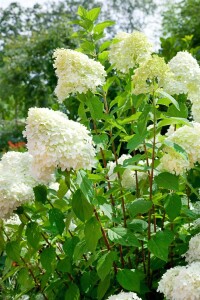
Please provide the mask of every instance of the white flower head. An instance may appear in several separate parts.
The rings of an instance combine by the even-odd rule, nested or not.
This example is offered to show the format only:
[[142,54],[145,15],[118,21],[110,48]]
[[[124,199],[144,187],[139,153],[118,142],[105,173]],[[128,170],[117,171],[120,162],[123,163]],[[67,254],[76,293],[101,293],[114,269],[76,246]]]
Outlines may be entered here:
[[166,77],[172,76],[171,75],[170,70],[168,65],[165,63],[164,58],[162,58],[156,55],[153,55],[136,69],[134,75],[132,76],[134,87],[133,91],[132,92],[136,95],[150,93],[154,91],[158,88],[162,88],[164,84]]
[[167,273],[164,273],[160,281],[159,282],[157,291],[164,294],[166,298],[166,299],[171,300],[172,298],[173,300],[172,295],[174,284],[174,280],[182,270],[185,267],[181,267],[179,266],[170,269],[165,272]]
[[189,52],[185,51],[180,51],[169,62],[168,65],[170,69],[173,74],[173,77],[169,78],[169,80],[165,82],[166,84],[164,88],[168,93],[173,94],[181,94],[194,93],[198,91],[200,83],[200,68],[197,61]]
[[136,293],[130,292],[123,292],[119,293],[120,294],[110,296],[107,300],[142,300],[142,299],[138,297]]
[[86,55],[80,52],[68,49],[56,49],[53,54],[55,71],[58,78],[58,83],[55,92],[59,102],[63,102],[70,94],[79,93],[85,93],[90,90],[91,92],[95,93],[98,86],[102,86],[105,81],[106,73],[103,66],[100,62],[97,62],[90,58]]
[[195,162],[200,162],[200,123],[192,122],[191,126],[185,125],[179,128],[167,137],[166,140],[177,144],[187,153],[188,159],[183,156],[179,153],[174,150],[174,149],[167,147],[164,150],[165,153],[161,159],[160,162],[159,168],[169,172],[177,174],[177,175],[182,174],[194,167]]
[[134,67],[148,59],[152,52],[152,44],[148,41],[147,37],[143,33],[136,31],[134,31],[134,32],[130,34],[130,33],[121,32],[116,35],[114,41],[111,45],[109,54],[109,58],[110,62],[114,65],[114,68],[122,72],[123,73],[128,73],[130,69]]
[[186,257],[186,262],[191,263],[195,261],[200,261],[200,234],[198,234],[196,235],[190,239],[189,243],[189,247],[188,251],[183,255]]
[[175,300],[199,300],[200,298],[200,262],[194,262],[182,268],[178,275],[174,278],[173,283],[172,299]]
[[34,199],[34,195],[33,188],[35,186],[39,183],[32,177],[30,167],[31,169],[32,157],[28,152],[23,153],[19,152],[11,151],[3,155],[0,164],[0,218],[8,219],[15,209],[23,204],[23,203],[28,202]]
[[29,111],[26,123],[26,128],[24,132],[24,136],[27,137],[27,146],[30,153],[33,157],[32,170],[34,176],[42,182],[47,182],[51,180],[51,175],[56,168],[61,168],[62,171],[72,169],[76,170],[83,169],[90,169],[95,166],[95,150],[92,139],[89,132],[86,127],[79,123],[68,119],[64,113],[58,111],[54,111],[47,108],[31,108]]

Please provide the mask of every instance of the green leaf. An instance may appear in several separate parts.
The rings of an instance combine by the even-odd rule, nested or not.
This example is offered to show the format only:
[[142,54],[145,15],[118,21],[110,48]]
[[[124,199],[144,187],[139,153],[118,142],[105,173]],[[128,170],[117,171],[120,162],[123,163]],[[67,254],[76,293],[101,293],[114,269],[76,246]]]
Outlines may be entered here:
[[115,24],[115,22],[113,21],[105,21],[101,23],[99,23],[95,26],[94,27],[94,33],[99,34],[103,32],[105,28],[109,27]]
[[176,218],[176,217],[180,215],[182,204],[181,197],[179,195],[175,194],[169,194],[167,198],[164,206],[167,214],[171,222],[172,221]]
[[177,152],[186,160],[188,160],[188,155],[186,151],[179,145],[175,143],[173,143],[173,142],[169,140],[166,140],[162,143],[165,145],[173,149]]
[[99,7],[95,8],[94,8],[88,11],[87,14],[87,18],[91,20],[91,21],[95,21],[98,17],[101,10],[101,8]]
[[46,186],[42,185],[39,185],[33,188],[33,189],[35,197],[35,200],[44,204],[47,200],[47,190]]
[[47,248],[46,248],[41,252],[40,257],[41,263],[44,269],[49,272],[53,272],[52,271],[54,267],[54,265],[56,261],[56,254],[55,249],[51,246]]
[[142,275],[139,271],[135,270],[123,269],[124,270],[119,270],[117,274],[117,280],[121,286],[125,289],[129,291],[132,291],[140,293],[140,283],[143,278]]
[[111,241],[117,243],[121,245],[128,246],[132,246],[139,247],[140,245],[139,241],[138,240],[133,233],[126,228],[122,227],[113,227],[115,228],[108,229],[108,236]]
[[123,120],[119,120],[118,118],[118,121],[120,125],[124,125],[130,123],[132,123],[134,121],[138,120],[138,119],[141,114],[141,112],[135,112],[137,113],[133,114],[130,116],[126,118],[123,118]]
[[179,104],[180,110],[178,110],[175,106],[171,105],[168,109],[166,115],[170,116],[171,117],[175,117],[186,118],[187,120],[188,114],[188,109],[185,103],[181,103]]
[[65,300],[79,300],[80,298],[80,293],[79,289],[77,285],[73,283],[70,283],[70,285],[68,289],[65,294]]
[[112,76],[114,77],[109,77],[106,81],[106,82],[103,87],[104,92],[107,92],[109,88],[113,83],[116,79],[116,77]]
[[148,212],[152,206],[152,202],[144,199],[142,198],[138,198],[140,199],[136,199],[130,204],[128,209],[131,215],[131,217],[135,217],[138,214],[143,214]]
[[87,173],[85,171],[81,170],[77,173],[77,184],[78,184],[80,189],[85,197],[88,201],[88,202],[92,203],[92,202],[94,198],[94,192],[93,183],[88,177]]
[[171,102],[176,108],[176,109],[180,111],[180,108],[178,102],[170,95],[164,91],[160,89],[159,88],[156,92],[169,99]]
[[139,135],[144,136],[145,136],[147,129],[146,130],[147,124],[149,113],[151,110],[151,106],[147,104],[146,104],[141,115],[139,117],[137,123],[137,127]]
[[93,213],[93,207],[87,200],[81,191],[82,190],[77,190],[74,194],[72,200],[72,208],[74,212],[77,217],[78,218],[83,222],[91,218],[91,217]]
[[97,265],[97,273],[101,280],[104,280],[107,275],[109,274],[112,269],[113,263],[117,258],[117,256],[116,252],[108,252],[99,258]]
[[88,250],[85,240],[83,240],[76,244],[76,246],[74,250],[74,253],[73,258],[74,262],[75,262],[82,257],[83,254],[88,251]]
[[148,227],[148,223],[146,221],[139,219],[135,219],[133,220],[129,223],[128,224],[128,229],[129,227],[132,231],[139,232],[144,232]]
[[179,177],[173,174],[166,172],[162,172],[164,173],[161,173],[154,178],[156,183],[158,186],[159,187],[171,190],[175,190],[175,191],[179,190]]
[[86,244],[89,250],[89,251],[94,252],[96,248],[99,238],[102,236],[101,231],[100,225],[98,221],[97,221],[95,217],[93,217],[87,221],[85,225],[84,231]]
[[91,115],[94,120],[98,120],[102,119],[104,115],[103,111],[104,107],[103,102],[101,102],[99,98],[94,96],[95,97],[93,97],[89,99],[87,99],[86,104],[88,107]]
[[80,6],[78,8],[77,14],[81,17],[86,17],[87,15],[87,11],[84,7]]
[[173,124],[179,124],[191,126],[190,122],[187,119],[174,117],[168,117],[170,118],[166,118],[160,121],[157,125],[157,129],[162,127],[165,126]]
[[79,241],[79,238],[75,236],[69,238],[64,242],[63,247],[63,249],[66,255],[67,255],[71,258],[73,257],[74,251],[75,248]]
[[139,134],[135,134],[128,142],[127,147],[129,149],[129,153],[136,149],[137,147],[143,143],[147,134],[147,130],[143,136]]
[[26,231],[25,234],[26,234],[28,243],[35,249],[38,249],[39,244],[41,236],[40,230],[39,229],[39,225],[35,222],[29,222],[27,225]]
[[148,242],[147,244],[149,251],[157,257],[167,262],[168,261],[168,257],[169,249],[168,249],[174,238],[174,236],[172,232],[167,230],[163,231],[161,231],[156,233]]
[[12,260],[16,262],[20,262],[21,258],[20,260],[21,249],[20,245],[18,241],[11,241],[6,244],[6,252],[8,257]]
[[97,293],[97,299],[100,300],[102,299],[109,288],[110,286],[110,276],[106,276],[108,277],[104,277],[106,278],[98,284]]
[[61,199],[64,197],[68,190],[68,187],[65,181],[66,180],[61,179],[63,180],[60,180],[59,189],[57,193],[58,198]]
[[69,257],[65,257],[64,259],[59,260],[57,266],[57,270],[64,273],[67,272],[67,273],[71,273],[72,269],[71,261]]
[[49,210],[49,220],[51,225],[56,227],[60,235],[61,234],[62,234],[65,228],[64,215],[58,208],[53,208]]

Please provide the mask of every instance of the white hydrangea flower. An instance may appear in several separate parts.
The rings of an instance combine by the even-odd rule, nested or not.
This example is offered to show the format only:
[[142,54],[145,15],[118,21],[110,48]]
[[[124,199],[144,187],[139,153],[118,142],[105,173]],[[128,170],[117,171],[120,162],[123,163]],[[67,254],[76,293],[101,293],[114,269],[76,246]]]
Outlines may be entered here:
[[195,93],[198,91],[200,83],[200,68],[197,61],[189,52],[185,51],[180,51],[169,62],[168,65],[170,69],[173,74],[170,78],[166,78],[164,86],[164,90],[171,94],[180,94]]
[[171,75],[170,70],[168,65],[165,63],[164,58],[162,58],[156,55],[154,55],[151,57],[137,68],[135,71],[135,73],[132,77],[134,86],[134,88],[132,92],[136,95],[148,93],[150,93],[154,91],[159,88],[162,88],[164,84],[166,77],[172,76]]
[[182,174],[186,171],[194,167],[195,162],[200,162],[200,123],[194,122],[190,126],[184,125],[183,127],[179,128],[167,137],[165,141],[170,141],[179,145],[184,149],[188,156],[188,160],[182,156],[172,148],[166,147],[164,150],[165,154],[163,156],[160,161],[159,169],[162,169],[169,172],[177,174],[177,175]]
[[6,218],[5,219],[9,218],[15,209],[24,203],[30,201],[34,199],[33,187],[39,184],[32,176],[31,173],[30,168],[32,161],[32,156],[26,152],[24,153],[12,151],[3,155],[0,164],[0,219]]
[[[136,174],[135,170],[132,170],[128,168],[126,169],[125,169],[122,175],[121,181],[122,187],[124,187],[126,189],[136,188]],[[108,166],[109,169],[108,174],[110,180],[113,181],[117,179],[117,173],[114,173],[114,169],[116,166],[116,162],[109,162],[107,166]],[[129,155],[123,154],[120,158],[119,156],[118,163],[119,165],[123,165],[123,162],[127,159],[131,158],[131,155]],[[138,182],[141,180],[146,178],[148,173],[144,172],[137,171],[137,174]],[[138,164],[139,165],[144,166],[145,163],[143,161],[139,161]]]
[[107,300],[142,300],[142,299],[138,297],[136,293],[131,292],[125,293],[127,292],[123,292],[119,293],[120,294],[110,296]]
[[200,262],[194,262],[182,268],[178,275],[174,278],[173,283],[172,300],[199,300],[200,298]]
[[148,59],[152,52],[152,44],[148,41],[147,37],[143,33],[136,31],[134,31],[134,32],[130,34],[130,33],[121,32],[116,35],[114,41],[111,45],[109,54],[109,58],[110,62],[114,65],[114,68],[122,72],[123,73],[128,73],[130,69],[134,67]]
[[79,123],[68,119],[64,113],[58,111],[54,111],[47,108],[31,108],[29,111],[26,123],[26,129],[23,136],[27,137],[27,146],[30,153],[33,157],[32,170],[34,176],[42,182],[47,182],[51,180],[51,175],[56,168],[61,168],[62,171],[71,169],[78,170],[82,168],[85,169],[90,169],[95,166],[95,150],[93,145],[92,138],[89,134],[89,132],[86,127]]
[[175,300],[172,296],[174,285],[174,281],[175,279],[184,268],[179,266],[170,269],[165,272],[167,273],[164,273],[160,281],[159,282],[157,291],[164,294],[167,300],[170,300],[174,299]]
[[11,215],[9,219],[5,220],[4,223],[6,225],[20,225],[21,224],[21,220],[20,220],[18,215]]
[[188,251],[184,254],[184,257],[186,257],[186,262],[191,263],[195,261],[200,261],[200,234],[198,234],[196,235],[190,239],[189,243],[189,247]]
[[56,49],[53,55],[54,60],[55,58],[54,65],[55,71],[58,78],[58,83],[55,92],[59,102],[63,102],[70,94],[79,93],[85,93],[90,90],[94,93],[96,92],[96,87],[103,85],[105,81],[106,73],[103,66],[100,62],[95,61],[84,54],[73,50],[67,49]]
[[199,122],[200,124],[200,100],[199,98],[198,102],[193,102],[192,105],[191,111],[193,118],[193,119],[195,122]]

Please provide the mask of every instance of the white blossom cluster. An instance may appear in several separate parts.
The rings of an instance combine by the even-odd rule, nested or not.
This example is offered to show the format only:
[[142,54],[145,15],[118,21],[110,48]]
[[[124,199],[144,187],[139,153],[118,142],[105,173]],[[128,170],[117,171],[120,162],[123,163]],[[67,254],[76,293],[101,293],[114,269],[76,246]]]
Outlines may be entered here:
[[190,126],[184,125],[183,127],[179,128],[167,137],[166,140],[174,143],[179,145],[187,154],[188,158],[175,151],[173,148],[167,147],[164,150],[165,154],[163,156],[160,160],[159,168],[169,172],[174,173],[178,175],[183,173],[188,170],[194,167],[195,162],[200,162],[200,123],[192,122]]
[[54,66],[56,74],[58,78],[58,82],[55,91],[56,96],[58,97],[58,101],[61,102],[72,94],[77,93],[85,93],[89,90],[94,93],[96,92],[96,87],[101,86],[105,83],[106,72],[100,62],[95,61],[84,54],[70,49],[56,49],[53,55],[54,61]]
[[[136,171],[128,168],[123,172],[121,180],[122,187],[123,187],[126,189],[131,189],[136,188]],[[112,162],[110,161],[107,166],[108,166],[109,172],[108,170],[108,175],[110,180],[113,181],[117,179],[117,173],[114,172],[114,170],[116,166],[116,162]],[[118,163],[119,165],[123,165],[123,163],[126,159],[130,159],[132,155],[128,155],[124,154],[120,157],[119,156]],[[137,171],[137,176],[138,182],[141,180],[146,178],[147,176],[147,172]],[[144,162],[143,161],[139,161],[138,165],[143,166],[144,166]]]
[[42,182],[47,182],[51,180],[51,175],[56,168],[61,168],[63,171],[72,169],[77,170],[82,168],[85,169],[90,169],[95,166],[95,149],[89,132],[86,127],[79,123],[68,119],[64,113],[46,108],[31,108],[28,113],[28,116],[26,122],[26,128],[24,132],[24,136],[27,137],[27,146],[30,153],[33,157],[32,170],[34,176]]
[[131,292],[125,293],[127,292],[123,292],[119,293],[120,294],[110,296],[107,300],[142,300],[142,299],[138,297],[136,293]]
[[32,158],[30,154],[26,152],[25,153],[10,151],[2,156],[0,163],[0,218],[5,219],[9,218],[13,211],[22,204],[26,202],[30,201],[34,199],[33,187],[38,185],[37,181],[32,177],[30,167],[32,162]]
[[171,73],[170,72],[169,66],[165,63],[164,58],[162,58],[156,55],[153,55],[136,69],[134,75],[132,76],[134,88],[132,92],[137,95],[142,94],[151,93],[158,89],[158,88],[162,88],[167,77],[169,77]]
[[199,91],[200,85],[200,68],[197,61],[196,60],[189,52],[185,51],[180,51],[169,61],[168,65],[172,74],[173,75],[169,77],[171,78],[166,78],[164,89],[166,91],[170,94],[188,94],[188,95],[190,99],[190,95],[194,94]]
[[143,33],[136,31],[132,32],[134,33],[129,33],[121,32],[116,35],[114,41],[111,45],[109,55],[109,59],[114,68],[122,72],[123,73],[128,73],[130,69],[134,67],[148,59],[152,52],[152,44],[148,41],[147,37]]
[[189,247],[188,251],[183,255],[187,258],[184,259],[189,263],[191,263],[195,261],[200,261],[200,234],[198,234],[196,235],[190,239],[189,243]]
[[164,294],[167,300],[199,300],[200,298],[200,262],[194,262],[186,266],[178,267],[176,267],[168,270],[162,277],[159,283],[157,291],[158,291]]

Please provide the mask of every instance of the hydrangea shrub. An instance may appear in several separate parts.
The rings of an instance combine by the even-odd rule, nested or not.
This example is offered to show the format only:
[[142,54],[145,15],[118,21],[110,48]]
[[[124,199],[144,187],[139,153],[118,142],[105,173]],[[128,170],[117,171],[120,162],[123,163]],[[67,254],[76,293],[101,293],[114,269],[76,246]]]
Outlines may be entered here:
[[[167,64],[164,58],[152,53],[152,44],[142,32],[120,33],[111,41],[102,40],[105,28],[112,25],[112,21],[96,22],[101,8],[95,8],[89,11],[79,6],[76,24],[82,28],[73,34],[81,41],[78,49],[55,49],[53,57],[58,82],[55,92],[58,111],[51,108],[31,108],[28,113],[24,135],[27,139],[27,153],[9,152],[3,155],[0,164],[0,202],[1,298],[6,299],[47,299],[51,300],[106,299],[141,299],[200,300],[199,224],[200,212],[199,208],[200,168],[200,127],[197,116],[200,84],[199,77],[199,65],[189,52],[180,52]],[[67,115],[69,99],[78,102],[76,120],[70,120]]]

